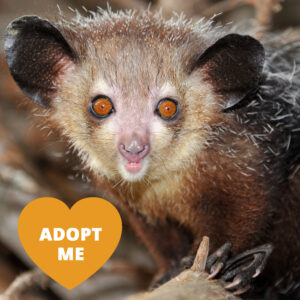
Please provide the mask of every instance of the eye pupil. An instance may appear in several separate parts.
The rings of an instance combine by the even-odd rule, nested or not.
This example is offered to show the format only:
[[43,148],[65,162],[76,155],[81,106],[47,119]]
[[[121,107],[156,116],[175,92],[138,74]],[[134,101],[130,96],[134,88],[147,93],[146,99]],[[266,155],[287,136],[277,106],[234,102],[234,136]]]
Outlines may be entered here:
[[157,113],[164,119],[166,120],[170,120],[174,118],[177,112],[177,102],[174,100],[166,98],[159,101],[157,109]]
[[99,96],[95,98],[94,98],[91,103],[91,112],[92,112],[94,116],[101,118],[107,117],[109,114],[113,112],[113,106],[111,101],[108,97],[104,96]]

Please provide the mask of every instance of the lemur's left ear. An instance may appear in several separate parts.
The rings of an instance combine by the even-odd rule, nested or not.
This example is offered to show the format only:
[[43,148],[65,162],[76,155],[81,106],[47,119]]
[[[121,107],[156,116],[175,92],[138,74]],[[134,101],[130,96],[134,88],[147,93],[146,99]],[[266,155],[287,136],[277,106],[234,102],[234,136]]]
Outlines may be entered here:
[[204,80],[208,82],[212,85],[215,92],[224,97],[224,109],[231,108],[236,105],[247,96],[257,90],[263,67],[265,56],[264,48],[259,41],[249,36],[244,36],[236,34],[229,34],[219,40],[207,49],[205,51],[200,57],[194,67],[192,72],[199,70],[204,75]]

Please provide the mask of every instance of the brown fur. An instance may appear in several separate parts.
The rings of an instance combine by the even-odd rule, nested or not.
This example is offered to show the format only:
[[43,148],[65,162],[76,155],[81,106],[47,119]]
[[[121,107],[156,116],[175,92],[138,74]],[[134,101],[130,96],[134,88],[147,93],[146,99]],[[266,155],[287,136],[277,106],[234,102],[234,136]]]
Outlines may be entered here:
[[[263,47],[251,38],[234,35],[227,35],[221,30],[213,29],[210,22],[201,22],[195,25],[182,19],[163,21],[160,15],[147,12],[142,14],[102,12],[91,18],[77,17],[70,21],[58,20],[55,25],[65,39],[56,47],[57,40],[52,40],[51,47],[56,48],[55,74],[46,74],[49,80],[53,78],[53,86],[47,88],[47,101],[51,92],[51,108],[46,111],[50,121],[68,137],[73,147],[77,149],[85,167],[90,170],[96,183],[107,190],[110,199],[116,200],[124,211],[129,221],[156,260],[161,272],[178,267],[183,256],[194,255],[203,236],[210,236],[213,251],[229,240],[233,245],[232,253],[236,254],[264,243],[274,243],[276,250],[269,265],[269,282],[293,267],[293,261],[299,260],[299,244],[286,240],[286,230],[291,232],[289,238],[296,236],[300,226],[296,212],[299,207],[295,190],[297,179],[290,180],[292,172],[297,173],[297,154],[300,147],[296,141],[300,122],[298,116],[299,108],[298,103],[288,104],[298,96],[296,87],[270,71],[274,65],[270,59],[265,65],[266,71],[262,72],[264,54]],[[142,129],[150,134],[150,153],[145,159],[145,170],[140,177],[133,177],[124,171],[118,148],[118,139],[125,132],[138,132]],[[94,118],[89,111],[90,100],[99,94],[111,97],[116,111],[104,120]],[[155,113],[157,102],[166,97],[177,99],[180,107],[179,118],[168,122],[161,120]],[[11,26],[6,45],[10,65],[14,63],[15,40],[26,43]],[[42,94],[32,99],[39,104],[43,103]],[[292,254],[282,263],[281,256],[288,251]],[[235,107],[225,106],[231,96]],[[36,54],[40,62],[44,60],[41,51]],[[30,64],[32,70],[38,70],[38,66]],[[28,64],[21,55],[20,63]],[[35,23],[46,24],[35,19]],[[18,82],[22,89],[24,82]],[[300,274],[294,273],[300,280]]]

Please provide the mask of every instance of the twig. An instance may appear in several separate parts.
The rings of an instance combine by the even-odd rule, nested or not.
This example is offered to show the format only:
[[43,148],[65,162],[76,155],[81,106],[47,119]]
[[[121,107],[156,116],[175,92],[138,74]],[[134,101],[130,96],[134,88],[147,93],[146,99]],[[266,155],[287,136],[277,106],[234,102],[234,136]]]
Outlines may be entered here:
[[208,18],[213,16],[216,14],[220,13],[224,13],[230,11],[234,8],[239,5],[244,1],[241,0],[223,0],[212,5],[208,8],[204,10],[201,14],[206,17],[208,17]]
[[223,0],[213,4],[209,1],[189,0],[185,1],[179,0],[158,0],[155,6],[156,9],[163,8],[163,13],[167,16],[171,16],[175,10],[178,14],[179,13],[183,12],[187,17],[191,18],[205,17],[209,18],[216,14],[222,12],[226,12],[232,10],[236,6],[241,3],[242,0]]
[[279,12],[282,8],[280,2],[282,2],[285,0],[267,0],[263,1],[259,0],[244,0],[247,1],[255,7],[256,14],[254,26],[257,28],[256,33],[254,36],[258,39],[262,39],[266,33],[270,28],[272,23],[273,14]]
[[0,300],[14,300],[19,298],[19,296],[33,286],[38,285],[42,286],[44,288],[47,286],[50,279],[40,270],[39,269],[35,269],[30,271],[29,271],[22,274],[15,279],[6,290],[1,296],[0,294]]
[[234,8],[239,5],[246,4],[254,6],[255,10],[255,26],[257,27],[258,33],[255,35],[259,38],[261,38],[269,28],[271,26],[274,13],[278,13],[282,8],[281,4],[285,0],[224,0],[219,2],[218,2],[202,12],[203,16],[210,17],[217,13],[230,11]]
[[278,12],[282,9],[280,2],[282,2],[285,0],[263,0],[265,1],[257,0],[253,0],[250,2],[253,2],[256,9],[256,22],[258,27],[267,28],[271,25],[272,21],[273,14]]
[[119,7],[123,9],[131,9],[142,10],[147,8],[147,4],[145,2],[137,0],[110,0],[111,3],[118,6]]

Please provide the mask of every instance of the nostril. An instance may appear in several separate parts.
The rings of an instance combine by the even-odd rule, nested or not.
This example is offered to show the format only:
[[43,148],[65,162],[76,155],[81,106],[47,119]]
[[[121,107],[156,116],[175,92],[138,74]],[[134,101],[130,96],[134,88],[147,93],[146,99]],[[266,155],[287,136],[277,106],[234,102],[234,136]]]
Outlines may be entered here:
[[142,146],[144,147],[139,147],[138,151],[137,149],[137,154],[143,153],[145,149],[146,145]]
[[132,156],[132,153],[126,149],[125,145],[124,144],[120,144],[119,147],[119,151],[123,157],[127,159],[128,160],[130,160]]
[[125,152],[130,153],[131,151],[127,149],[126,148],[124,144],[120,144],[119,149],[122,151],[120,152]]
[[148,144],[147,144],[143,146],[142,150],[138,152],[138,155],[140,159],[145,157],[148,153],[149,152],[149,148],[150,148]]
[[144,145],[142,149],[136,153],[140,154],[144,154],[143,153],[148,151],[149,146],[148,145]]
[[142,146],[139,145],[139,147],[126,147],[125,144],[120,144],[119,146],[119,150],[122,155],[127,159],[130,160],[137,161],[145,157],[148,153],[150,148],[148,144],[146,144]]

